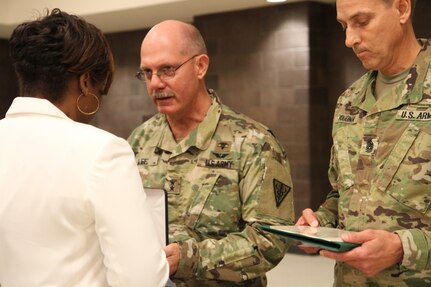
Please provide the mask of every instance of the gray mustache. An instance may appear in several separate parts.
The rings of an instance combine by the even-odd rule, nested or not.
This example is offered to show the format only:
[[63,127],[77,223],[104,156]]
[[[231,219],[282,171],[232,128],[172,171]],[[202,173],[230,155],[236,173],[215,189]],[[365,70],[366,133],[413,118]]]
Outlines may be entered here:
[[153,98],[158,99],[162,99],[172,97],[175,95],[171,92],[154,92],[152,95]]

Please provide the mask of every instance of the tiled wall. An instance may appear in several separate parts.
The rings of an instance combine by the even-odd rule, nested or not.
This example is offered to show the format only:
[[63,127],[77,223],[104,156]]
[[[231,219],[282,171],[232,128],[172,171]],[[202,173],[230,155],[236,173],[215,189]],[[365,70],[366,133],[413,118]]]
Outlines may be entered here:
[[3,118],[6,112],[12,101],[18,94],[17,82],[14,74],[12,65],[10,61],[9,56],[8,40],[0,39],[0,119]]
[[144,84],[134,77],[135,73],[139,68],[140,60],[140,44],[147,31],[135,31],[123,33],[118,33],[107,35],[109,41],[114,54],[116,69],[114,80],[108,95],[104,98],[101,109],[94,121],[95,125],[101,128],[123,137],[127,138],[131,131],[143,121],[153,115],[156,111],[147,95]]
[[200,29],[208,43],[211,60],[208,85],[216,89],[222,101],[233,108],[250,116],[268,126],[275,134],[287,151],[291,165],[295,191],[295,202],[297,211],[311,205],[313,196],[319,197],[319,202],[329,189],[326,178],[327,162],[330,145],[330,124],[331,110],[328,106],[327,82],[324,77],[326,68],[325,47],[324,37],[326,28],[326,15],[332,6],[313,3],[297,3],[288,5],[280,5],[257,9],[197,17],[195,21],[196,26]]

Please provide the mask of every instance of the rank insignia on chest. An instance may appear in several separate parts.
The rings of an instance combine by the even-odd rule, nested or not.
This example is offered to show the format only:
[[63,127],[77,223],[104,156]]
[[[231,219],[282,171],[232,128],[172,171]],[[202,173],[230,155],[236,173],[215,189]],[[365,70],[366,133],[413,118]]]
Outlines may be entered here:
[[378,137],[374,137],[364,136],[361,146],[361,154],[366,155],[370,155],[374,153],[378,146],[379,140],[378,142]]
[[274,196],[275,196],[276,207],[278,208],[281,204],[290,191],[291,189],[292,188],[288,186],[281,182],[276,179],[273,179]]
[[177,176],[167,176],[165,180],[164,187],[164,188],[168,193],[175,194],[180,194],[181,184],[181,177]]

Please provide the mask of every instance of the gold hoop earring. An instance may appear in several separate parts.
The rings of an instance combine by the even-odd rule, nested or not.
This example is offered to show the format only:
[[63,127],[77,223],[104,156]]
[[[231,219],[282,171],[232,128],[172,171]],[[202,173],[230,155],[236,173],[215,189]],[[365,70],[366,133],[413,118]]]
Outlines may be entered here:
[[[98,111],[100,106],[100,102],[98,98],[95,94],[91,93],[87,93],[96,99],[97,105],[96,109],[94,111],[90,112],[86,112],[80,107],[79,102],[81,98],[83,95],[83,93],[81,93],[77,99],[76,103],[79,111],[80,112],[85,115],[94,115]],[[88,105],[84,105],[84,109],[88,108]]]

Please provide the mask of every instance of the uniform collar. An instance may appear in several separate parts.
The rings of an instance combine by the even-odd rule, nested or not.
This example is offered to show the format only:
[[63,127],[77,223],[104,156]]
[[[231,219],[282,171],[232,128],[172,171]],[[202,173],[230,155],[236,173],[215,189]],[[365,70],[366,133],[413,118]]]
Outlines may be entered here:
[[164,150],[173,152],[172,156],[183,153],[193,147],[203,150],[207,149],[216,130],[221,114],[221,103],[214,90],[209,90],[208,92],[212,99],[212,103],[207,112],[203,120],[188,136],[178,143],[176,142],[170,129],[165,115],[164,118],[165,124],[162,132],[162,136],[157,146]]
[[16,97],[13,101],[11,105],[6,114],[7,118],[23,116],[46,116],[59,118],[73,121],[68,117],[58,108],[54,105],[48,100],[39,98],[29,97]]
[[[395,96],[393,106],[394,108],[404,104],[419,103],[423,98],[423,83],[429,70],[429,66],[431,63],[431,44],[430,40],[424,39],[420,39],[418,40],[422,47],[419,53],[410,69],[406,79],[402,82],[397,90],[398,95]],[[357,86],[351,91],[357,94],[352,102],[352,106],[356,106],[365,111],[370,112],[372,108],[372,103],[375,102],[368,98],[373,96],[370,91],[377,75],[377,71],[369,71],[357,84]]]

